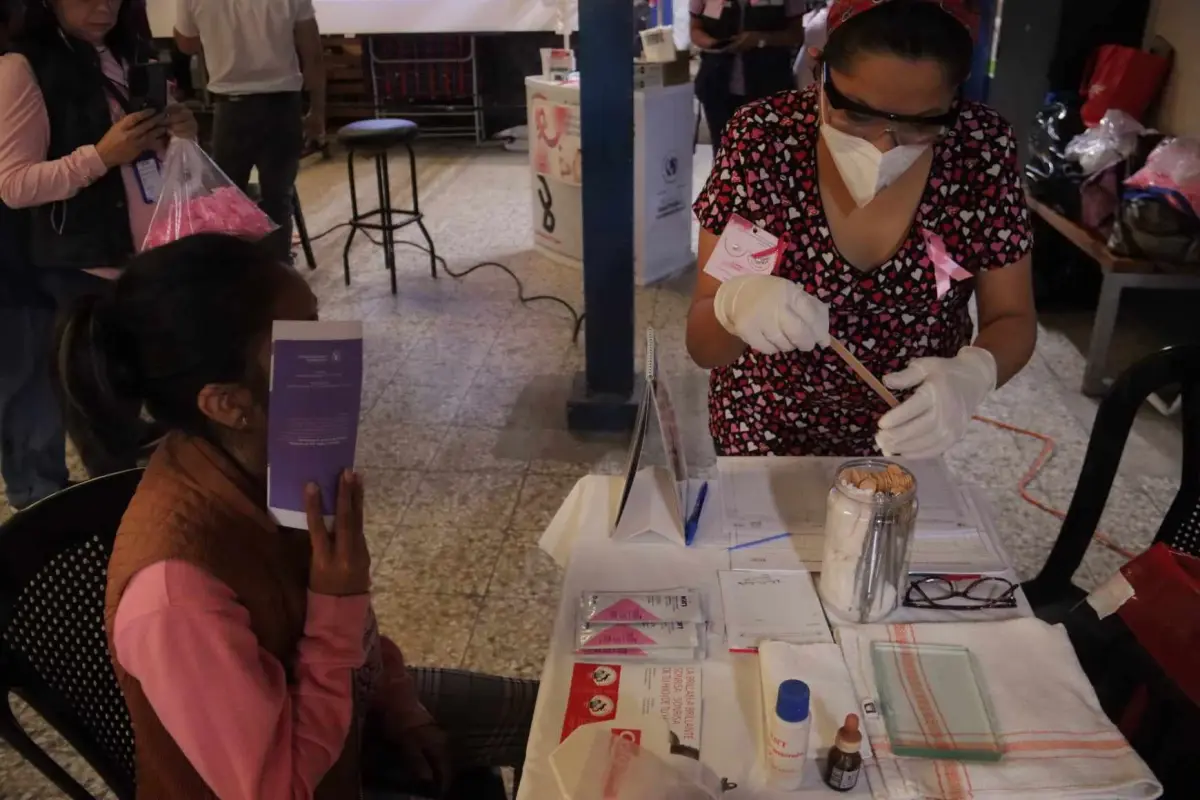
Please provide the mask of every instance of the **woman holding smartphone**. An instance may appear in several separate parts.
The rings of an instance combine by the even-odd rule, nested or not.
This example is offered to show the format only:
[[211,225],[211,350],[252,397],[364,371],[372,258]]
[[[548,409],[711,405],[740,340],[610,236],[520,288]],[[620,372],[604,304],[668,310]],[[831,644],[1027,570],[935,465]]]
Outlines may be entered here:
[[690,0],[692,44],[701,50],[701,67],[696,79],[696,94],[703,108],[714,148],[719,147],[724,128],[737,109],[746,103],[792,88],[794,81],[792,69],[795,50],[804,43],[803,15],[806,7],[806,0]]
[[[161,182],[160,153],[169,135],[194,138],[197,123],[183,105],[137,111],[128,80],[132,66],[151,60],[152,46],[142,35],[145,8],[134,0],[29,0],[8,52],[0,60],[0,202],[12,209],[23,210],[23,251],[42,289],[62,311],[81,297],[109,292],[111,283],[142,242],[154,209]],[[92,443],[76,440],[86,468],[94,476],[133,465],[113,459]],[[31,351],[49,352],[48,333],[31,343]],[[49,406],[43,411],[48,421],[60,412]]]

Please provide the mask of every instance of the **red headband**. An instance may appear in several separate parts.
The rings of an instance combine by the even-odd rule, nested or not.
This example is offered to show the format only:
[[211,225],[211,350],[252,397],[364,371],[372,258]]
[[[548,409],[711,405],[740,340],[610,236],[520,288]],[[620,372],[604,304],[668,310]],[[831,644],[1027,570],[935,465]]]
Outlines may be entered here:
[[[856,16],[891,1],[889,0],[835,0],[830,8],[827,25],[828,33],[832,34],[839,27]],[[969,31],[973,39],[977,38],[980,24],[980,14],[971,8],[976,4],[966,0],[921,0],[936,4],[966,27]]]

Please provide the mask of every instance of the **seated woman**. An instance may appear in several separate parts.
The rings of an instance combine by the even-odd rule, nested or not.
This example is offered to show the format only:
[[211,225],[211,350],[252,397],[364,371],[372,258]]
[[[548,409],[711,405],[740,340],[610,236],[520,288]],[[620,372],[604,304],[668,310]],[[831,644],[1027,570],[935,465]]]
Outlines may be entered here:
[[[407,669],[397,645],[378,635],[369,597],[369,558],[363,531],[363,483],[350,471],[341,480],[333,531],[322,522],[319,489],[309,486],[309,532],[278,528],[267,514],[265,489],[271,322],[316,319],[317,302],[305,282],[257,243],[206,233],[135,256],[110,294],[90,296],[67,320],[60,331],[58,360],[68,401],[99,437],[129,429],[128,409],[142,407],[170,432],[156,450],[119,529],[108,571],[106,626],[112,656],[135,730],[138,798],[356,798],[389,770],[406,792],[427,796],[477,799],[504,795],[491,767],[522,764],[538,684],[448,671]],[[128,446],[128,438],[117,434],[108,446]]]

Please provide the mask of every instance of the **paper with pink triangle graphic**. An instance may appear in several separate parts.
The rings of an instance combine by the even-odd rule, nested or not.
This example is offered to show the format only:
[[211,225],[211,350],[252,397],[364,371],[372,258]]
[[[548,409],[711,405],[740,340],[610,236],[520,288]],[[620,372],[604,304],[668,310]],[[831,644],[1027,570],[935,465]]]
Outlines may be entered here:
[[616,602],[606,609],[591,618],[591,622],[659,622],[661,619],[633,600],[626,598]]
[[655,639],[636,627],[628,626],[614,626],[597,631],[587,643],[587,648],[605,648],[649,646],[653,646],[658,643]]

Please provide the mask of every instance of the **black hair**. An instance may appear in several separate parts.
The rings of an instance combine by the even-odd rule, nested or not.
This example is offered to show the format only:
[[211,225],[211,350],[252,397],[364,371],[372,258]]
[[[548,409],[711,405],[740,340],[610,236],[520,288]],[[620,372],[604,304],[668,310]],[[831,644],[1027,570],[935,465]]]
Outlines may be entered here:
[[938,5],[927,0],[890,0],[847,21],[830,34],[823,52],[823,58],[830,67],[841,72],[852,72],[854,59],[862,53],[889,54],[910,60],[933,59],[942,64],[952,85],[959,86],[970,76],[975,46],[972,35],[965,25]]
[[[145,60],[153,55],[153,49],[148,37],[146,17],[146,6],[144,0],[122,0],[114,26],[105,38],[105,44],[113,54],[126,63],[136,63]],[[54,0],[24,0],[25,8],[22,22],[13,37],[15,42],[27,41],[45,45],[51,45],[61,41],[60,34],[65,35],[51,5]]]
[[94,442],[114,457],[134,455],[142,427],[137,420],[143,409],[164,428],[212,438],[209,421],[196,405],[199,392],[208,384],[239,384],[265,389],[266,379],[255,360],[255,346],[270,330],[276,298],[286,269],[262,244],[220,234],[195,234],[135,256],[110,291],[83,299],[60,323],[56,343],[56,364],[64,402],[77,412],[67,417],[84,419],[83,430],[71,430],[72,436]]
[[24,12],[24,5],[23,0],[0,0],[0,53],[6,52],[12,37],[21,22]]

